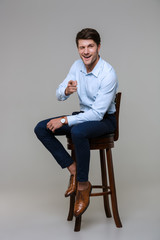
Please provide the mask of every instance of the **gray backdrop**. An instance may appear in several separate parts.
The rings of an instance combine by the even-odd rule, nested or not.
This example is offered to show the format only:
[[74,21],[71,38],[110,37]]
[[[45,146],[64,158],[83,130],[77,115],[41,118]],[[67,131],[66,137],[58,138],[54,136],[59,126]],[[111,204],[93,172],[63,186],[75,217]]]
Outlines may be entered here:
[[[159,197],[160,164],[159,129],[160,118],[159,105],[160,47],[159,49],[160,37],[159,25],[160,21],[160,0],[101,0],[97,1],[85,0],[78,1],[72,0],[67,1],[57,0],[0,0],[0,84],[0,103],[1,107],[0,128],[0,186],[2,194],[19,193],[26,193],[37,192],[43,193],[55,191],[56,195],[52,200],[56,202],[56,208],[63,202],[56,200],[62,198],[68,182],[68,171],[60,169],[52,157],[36,138],[33,132],[34,127],[38,121],[60,114],[67,114],[78,109],[78,101],[75,94],[66,102],[57,102],[55,95],[55,90],[65,77],[72,63],[79,58],[75,43],[75,34],[84,27],[91,27],[98,30],[102,39],[100,55],[114,67],[117,73],[119,81],[119,89],[122,93],[122,99],[120,115],[120,139],[115,145],[113,152],[118,198],[123,222],[128,215],[123,215],[125,210],[131,214],[132,204],[140,207],[132,191],[139,191],[143,199],[149,202]],[[90,179],[92,183],[99,181],[99,164],[97,152],[92,152]],[[143,189],[152,189],[152,195],[143,195]],[[66,145],[66,140],[62,138],[62,142]],[[132,201],[128,196],[133,196]]]

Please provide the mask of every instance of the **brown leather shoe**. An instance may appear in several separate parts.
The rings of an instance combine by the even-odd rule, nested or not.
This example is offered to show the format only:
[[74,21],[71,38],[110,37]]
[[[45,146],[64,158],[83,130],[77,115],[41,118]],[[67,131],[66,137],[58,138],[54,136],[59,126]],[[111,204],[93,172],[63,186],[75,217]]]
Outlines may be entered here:
[[92,188],[90,181],[89,183],[89,187],[85,190],[77,190],[76,197],[75,205],[74,206],[74,213],[75,217],[78,217],[82,215],[85,211],[89,205],[90,201],[90,195]]
[[70,178],[69,185],[67,191],[65,193],[65,197],[67,197],[71,195],[76,192],[76,184],[77,186],[76,181],[76,175],[71,175]]

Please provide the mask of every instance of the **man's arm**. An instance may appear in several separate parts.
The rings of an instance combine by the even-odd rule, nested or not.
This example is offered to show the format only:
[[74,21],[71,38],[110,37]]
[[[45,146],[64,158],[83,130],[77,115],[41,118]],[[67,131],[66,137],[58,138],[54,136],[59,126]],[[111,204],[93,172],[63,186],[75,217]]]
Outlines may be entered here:
[[[72,80],[70,79],[75,79],[75,63],[74,63],[71,68],[65,80],[61,83],[56,91],[56,95],[58,100],[62,101],[67,99],[70,95],[77,91],[77,81]],[[59,118],[53,119],[48,122],[46,127],[53,132],[57,129],[63,126],[63,124],[68,124],[68,120],[67,117],[62,117],[65,119],[65,123],[62,123],[61,120],[63,118]]]
[[[56,91],[56,96],[59,101],[62,101],[67,100],[70,95],[74,92],[75,92],[75,89],[72,88],[76,87],[77,83],[78,82],[74,81],[72,81],[76,79],[76,73],[75,75],[76,69],[76,61],[71,67],[69,72],[67,76],[64,80],[59,86]],[[75,83],[76,82],[76,85],[74,85]]]
[[[47,124],[47,128],[53,132],[57,129],[63,126],[63,124],[67,124],[68,124],[68,120],[67,117],[63,117],[65,120],[65,122],[63,123],[61,121],[62,118],[58,118],[50,120]],[[68,83],[68,84],[65,90],[65,95],[68,96],[72,94],[77,91],[77,81],[70,80]]]

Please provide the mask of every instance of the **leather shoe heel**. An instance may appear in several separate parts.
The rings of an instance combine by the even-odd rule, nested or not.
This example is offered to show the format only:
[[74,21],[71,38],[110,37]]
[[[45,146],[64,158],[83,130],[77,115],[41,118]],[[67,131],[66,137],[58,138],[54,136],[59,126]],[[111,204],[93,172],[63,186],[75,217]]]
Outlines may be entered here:
[[69,185],[67,191],[65,193],[65,197],[67,197],[75,193],[76,191],[76,175],[71,175],[70,178]]

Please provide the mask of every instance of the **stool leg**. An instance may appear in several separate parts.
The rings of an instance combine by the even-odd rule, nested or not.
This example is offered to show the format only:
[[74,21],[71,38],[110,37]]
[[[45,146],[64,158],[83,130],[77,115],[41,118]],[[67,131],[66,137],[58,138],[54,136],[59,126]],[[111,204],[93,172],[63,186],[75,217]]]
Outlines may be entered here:
[[113,166],[112,157],[111,149],[106,149],[107,156],[108,170],[109,178],[111,193],[111,198],[113,214],[116,226],[119,228],[122,227],[122,223],[121,222],[118,211],[118,207],[116,193],[115,183],[114,174]]
[[[70,204],[68,216],[67,220],[70,221],[72,221],[74,212],[75,197],[75,194],[74,194],[70,196]],[[75,152],[73,149],[71,152],[72,159],[75,161],[76,160],[75,156]]]
[[76,217],[75,226],[74,231],[76,232],[80,231],[81,225],[81,220],[82,216],[78,216],[80,217]]
[[70,204],[68,216],[67,220],[70,221],[72,221],[74,212],[74,208],[75,198],[75,194],[74,194],[70,196]]
[[[107,192],[108,189],[107,186],[108,188],[107,179],[106,165],[105,158],[105,154],[104,150],[99,150],[100,154],[101,170],[102,184],[104,188],[103,187],[103,192]],[[109,218],[111,217],[111,213],[109,203],[109,199],[108,194],[104,194],[106,195],[103,195],[104,206],[105,212],[107,217]]]
[[[70,221],[72,221],[74,213],[75,196],[77,194],[74,194],[70,196],[70,206],[67,220]],[[78,217],[76,217],[75,222],[74,231],[76,232],[80,231],[81,227],[81,222],[82,216]],[[71,155],[74,161],[76,161],[75,152],[73,149],[71,152]]]

